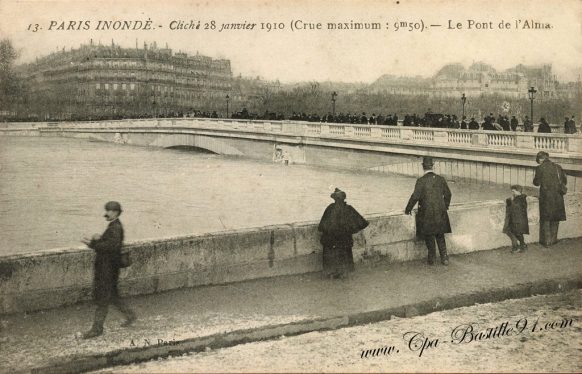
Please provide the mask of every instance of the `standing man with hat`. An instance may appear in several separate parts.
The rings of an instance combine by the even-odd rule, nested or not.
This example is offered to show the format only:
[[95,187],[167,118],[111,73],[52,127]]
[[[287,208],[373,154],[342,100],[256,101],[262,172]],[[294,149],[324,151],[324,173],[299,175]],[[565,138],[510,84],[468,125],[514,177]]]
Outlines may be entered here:
[[323,246],[323,269],[325,277],[340,278],[345,278],[349,272],[354,271],[353,252],[352,253],[353,241],[352,235],[362,230],[367,227],[369,223],[351,206],[345,203],[346,193],[337,188],[330,196],[334,201],[325,210],[318,227],[318,231],[322,232],[320,241]]
[[557,243],[559,221],[566,221],[566,216],[564,200],[563,196],[566,192],[567,177],[560,165],[551,161],[547,152],[539,151],[536,157],[536,161],[539,165],[536,168],[533,182],[534,186],[539,186],[539,216],[540,222],[539,241],[543,246],[547,247]]
[[417,180],[414,191],[411,196],[405,209],[405,214],[411,214],[413,208],[417,202],[419,206],[416,221],[417,236],[422,237],[426,244],[428,251],[428,264],[433,266],[436,255],[435,240],[438,246],[440,255],[441,262],[444,266],[449,264],[444,233],[452,233],[447,211],[451,202],[452,194],[444,178],[434,173],[433,168],[434,163],[432,157],[424,157],[422,163],[424,175]]
[[101,236],[96,235],[91,239],[85,238],[81,241],[86,244],[91,248],[95,250],[96,255],[94,265],[93,296],[97,305],[94,321],[91,330],[82,335],[84,339],[89,339],[103,334],[103,327],[108,311],[109,304],[116,306],[125,316],[126,320],[122,326],[126,327],[132,324],[136,319],[134,312],[119,298],[118,291],[118,281],[120,269],[121,252],[124,236],[123,226],[118,217],[122,213],[121,205],[115,201],[110,201],[105,204],[105,212],[104,216],[109,223],[108,227]]

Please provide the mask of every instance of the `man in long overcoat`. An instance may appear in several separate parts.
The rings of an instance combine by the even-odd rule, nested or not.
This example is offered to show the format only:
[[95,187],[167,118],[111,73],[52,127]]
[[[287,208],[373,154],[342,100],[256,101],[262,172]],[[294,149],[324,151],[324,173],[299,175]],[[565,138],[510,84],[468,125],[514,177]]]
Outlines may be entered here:
[[557,241],[559,222],[566,220],[566,215],[563,195],[564,191],[562,187],[567,185],[567,178],[561,166],[551,161],[547,152],[539,151],[536,157],[536,162],[539,164],[536,168],[533,183],[535,186],[539,186],[539,205],[540,229],[539,242],[546,247],[555,244]]
[[346,193],[337,188],[330,196],[335,201],[327,207],[324,212],[319,225],[318,230],[322,233],[320,241],[323,247],[323,265],[324,275],[328,277],[341,278],[346,277],[348,273],[354,270],[353,254],[352,250],[353,244],[353,240],[352,235],[367,227],[369,223],[351,206],[345,203]]
[[118,218],[122,211],[120,204],[114,201],[111,201],[105,204],[105,217],[109,224],[104,233],[100,236],[95,236],[91,239],[86,238],[82,241],[96,252],[94,267],[93,292],[94,301],[97,305],[93,325],[90,331],[86,332],[83,336],[84,340],[101,335],[103,332],[103,327],[108,311],[109,304],[116,306],[125,316],[126,320],[123,326],[130,326],[136,319],[134,312],[119,298],[118,291],[118,283],[121,261],[121,252],[124,236],[124,232],[122,224]]
[[428,264],[433,266],[436,254],[435,239],[438,246],[442,265],[448,265],[449,264],[444,233],[452,233],[447,211],[451,202],[452,194],[444,178],[434,173],[433,168],[434,163],[431,157],[424,157],[422,165],[424,170],[424,175],[417,180],[414,191],[411,196],[405,209],[405,214],[411,214],[413,208],[418,201],[419,206],[416,221],[417,236],[422,237],[425,241],[428,251]]

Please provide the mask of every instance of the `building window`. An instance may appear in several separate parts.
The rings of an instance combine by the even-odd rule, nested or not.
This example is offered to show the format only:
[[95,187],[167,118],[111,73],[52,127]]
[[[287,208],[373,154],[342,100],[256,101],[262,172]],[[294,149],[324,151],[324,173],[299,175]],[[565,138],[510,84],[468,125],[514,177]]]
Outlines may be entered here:
[[107,83],[105,83],[105,89],[109,90],[109,84]]
[[116,83],[114,85],[113,83],[113,88],[115,91],[118,87],[118,84]]
[[126,85],[124,82],[122,85],[122,89],[125,90],[127,89]]
[[100,83],[96,83],[96,89],[100,89],[101,87],[100,88]]
[[133,90],[135,89],[135,84],[133,83],[130,84],[130,89]]

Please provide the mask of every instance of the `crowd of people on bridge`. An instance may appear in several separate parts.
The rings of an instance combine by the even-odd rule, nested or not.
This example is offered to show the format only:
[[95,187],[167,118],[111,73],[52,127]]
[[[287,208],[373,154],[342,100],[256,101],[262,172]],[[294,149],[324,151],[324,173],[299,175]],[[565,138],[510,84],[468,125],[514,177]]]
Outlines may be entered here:
[[[365,112],[358,113],[342,112],[335,114],[331,112],[321,115],[315,113],[295,112],[288,116],[280,112],[274,112],[267,110],[262,114],[254,113],[244,107],[240,110],[230,113],[226,113],[225,118],[248,120],[275,120],[280,121],[285,120],[323,123],[356,124],[392,126],[443,128],[467,130],[512,131],[534,132],[535,128],[531,119],[526,115],[521,123],[515,115],[510,117],[506,114],[499,114],[496,118],[491,112],[479,121],[474,117],[468,118],[464,115],[460,119],[454,114],[446,114],[434,113],[429,109],[424,115],[410,114],[404,114],[402,118],[396,113],[386,115],[373,113],[369,115]],[[114,114],[103,114],[98,116],[82,117],[75,115],[69,120],[90,120],[94,121],[105,120],[158,118],[210,118],[214,119],[223,118],[221,114],[216,111],[201,111],[192,108],[186,111],[167,111],[128,116],[120,113]],[[563,133],[568,134],[578,134],[574,114],[570,117],[565,117]],[[544,117],[540,117],[537,133],[552,133],[552,128]]]
[[[328,123],[377,125],[390,126],[444,128],[467,130],[510,131],[534,132],[534,124],[527,115],[521,123],[514,114],[510,117],[505,114],[499,114],[496,118],[491,112],[480,121],[477,121],[474,116],[469,119],[465,116],[460,119],[454,114],[445,114],[433,113],[429,110],[423,116],[412,114],[405,114],[402,119],[395,113],[386,115],[373,113],[368,116],[365,111],[360,114],[354,113],[342,113],[334,114],[330,112],[323,115],[294,112],[289,116],[289,120],[298,121]],[[281,113],[267,111],[262,115],[251,113],[244,107],[242,111],[233,113],[231,118],[236,119],[273,120],[286,120],[285,116]],[[563,133],[568,134],[576,134],[577,130],[574,115],[569,118],[565,117]],[[552,129],[546,118],[540,117],[537,133],[551,133]]]

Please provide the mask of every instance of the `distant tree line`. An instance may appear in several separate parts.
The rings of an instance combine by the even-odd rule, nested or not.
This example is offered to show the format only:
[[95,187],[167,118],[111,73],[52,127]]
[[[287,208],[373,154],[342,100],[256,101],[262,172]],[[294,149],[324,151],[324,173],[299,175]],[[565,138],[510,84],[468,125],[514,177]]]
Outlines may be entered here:
[[[398,114],[401,118],[407,114],[424,115],[429,109],[432,113],[455,114],[461,119],[462,111],[462,105],[461,98],[445,97],[441,98],[424,95],[400,95],[380,93],[370,93],[365,90],[359,90],[351,93],[337,92],[335,107],[336,116],[339,113],[355,115],[364,113],[368,116],[379,115]],[[282,113],[287,119],[295,113],[315,114],[322,116],[332,112],[332,90],[321,90],[313,83],[287,91],[265,94],[262,99],[247,103],[247,109],[251,112],[262,113],[266,111]],[[530,114],[530,101],[526,99],[514,99],[496,95],[483,95],[475,98],[469,97],[465,104],[465,114],[468,119],[472,117],[481,120],[490,113],[514,116],[522,119]],[[582,114],[582,95],[571,100],[563,98],[544,99],[536,98],[534,102],[534,123],[543,117],[552,123],[561,123],[565,116],[578,115]],[[509,103],[509,110],[501,106],[505,103]]]

